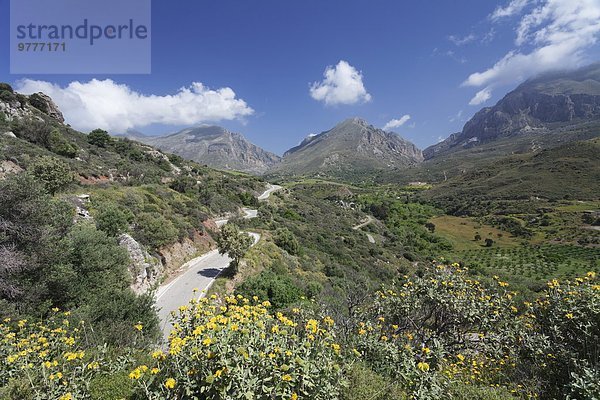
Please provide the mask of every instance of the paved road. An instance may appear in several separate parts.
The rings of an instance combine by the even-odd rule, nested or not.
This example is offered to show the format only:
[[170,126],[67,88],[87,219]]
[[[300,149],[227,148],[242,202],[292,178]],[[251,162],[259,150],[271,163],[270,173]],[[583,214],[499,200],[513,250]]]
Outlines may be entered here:
[[[188,303],[194,296],[193,290],[198,288],[198,295],[202,295],[201,291],[206,290],[210,287],[214,280],[229,264],[231,260],[227,255],[220,255],[216,249],[191,260],[182,267],[186,271],[169,283],[158,288],[156,295],[156,305],[159,310],[159,314],[161,326],[165,339],[173,326],[169,323],[170,312],[177,309],[180,306]],[[268,189],[258,198],[262,200],[267,199],[272,192],[282,187],[275,185],[269,185]],[[253,218],[257,217],[257,210],[244,208],[245,218]],[[260,239],[259,233],[248,232],[254,239],[254,246]],[[219,227],[227,223],[227,219],[222,219],[215,221]]]
[[268,184],[268,187],[266,191],[258,197],[258,200],[266,200],[270,195],[272,193],[275,191],[280,190],[282,187],[278,185],[276,185]]

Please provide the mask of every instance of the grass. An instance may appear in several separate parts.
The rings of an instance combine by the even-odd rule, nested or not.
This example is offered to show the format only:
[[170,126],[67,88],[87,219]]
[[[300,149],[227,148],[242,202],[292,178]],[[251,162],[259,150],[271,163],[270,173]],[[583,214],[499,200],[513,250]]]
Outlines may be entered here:
[[[500,247],[504,248],[518,246],[517,240],[507,232],[490,226],[481,224],[474,219],[444,215],[429,220],[435,225],[435,233],[447,239],[456,251],[481,249],[485,246],[484,242],[486,238],[490,238],[494,240],[494,247]],[[481,236],[481,240],[475,242],[474,238],[477,233]]]

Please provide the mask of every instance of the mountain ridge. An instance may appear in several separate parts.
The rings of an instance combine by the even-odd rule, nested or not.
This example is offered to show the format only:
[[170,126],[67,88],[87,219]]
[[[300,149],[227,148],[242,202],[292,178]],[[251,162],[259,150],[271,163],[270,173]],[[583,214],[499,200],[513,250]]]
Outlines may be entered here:
[[440,143],[427,147],[423,152],[425,161],[463,148],[469,148],[492,142],[500,138],[526,134],[531,135],[547,134],[557,129],[584,123],[594,120],[600,120],[600,62],[576,70],[552,72],[527,80],[508,93],[492,107],[484,107],[468,121],[460,132],[454,133]]
[[177,132],[161,136],[149,136],[136,132],[124,134],[127,137],[154,146],[162,150],[174,153],[182,157],[196,161],[218,169],[236,170],[259,175],[263,173],[272,165],[279,162],[280,157],[273,153],[269,152],[250,142],[240,133],[232,132],[222,127],[214,125],[204,125],[197,127],[186,128]]
[[291,148],[285,152],[282,161],[271,169],[268,173],[274,175],[331,175],[341,177],[349,174],[365,176],[374,173],[379,170],[396,167],[404,167],[414,165],[422,161],[421,151],[412,143],[404,139],[396,133],[390,132],[377,128],[360,118],[355,117],[344,120],[332,128],[315,135],[308,136],[298,145]]

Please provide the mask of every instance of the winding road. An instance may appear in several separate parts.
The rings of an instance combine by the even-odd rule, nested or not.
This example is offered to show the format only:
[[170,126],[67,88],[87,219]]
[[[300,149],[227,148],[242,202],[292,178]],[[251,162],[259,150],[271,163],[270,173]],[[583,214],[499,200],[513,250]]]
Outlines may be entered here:
[[[156,293],[156,306],[159,310],[158,314],[159,316],[164,337],[166,338],[171,330],[172,326],[169,320],[171,311],[177,310],[179,306],[187,304],[194,296],[194,289],[198,289],[199,293],[195,296],[204,296],[203,290],[208,290],[216,278],[229,264],[231,260],[227,255],[222,255],[215,249],[199,257],[193,259],[188,262],[182,267],[185,271],[175,279],[168,283],[159,287]],[[275,191],[281,189],[281,186],[269,184],[268,189],[257,198],[260,200],[266,200]],[[245,218],[253,218],[257,217],[257,210],[244,208]],[[254,239],[254,246],[260,239],[260,234],[253,232],[248,232]],[[228,219],[219,219],[214,222],[220,227],[227,223]]]
[[[367,219],[363,222],[353,227],[352,229],[356,230],[360,229],[365,226],[369,224],[374,221],[374,218],[372,216],[368,215],[367,214]],[[374,237],[369,233],[365,232],[366,235],[369,242],[373,244],[375,244],[376,243]]]

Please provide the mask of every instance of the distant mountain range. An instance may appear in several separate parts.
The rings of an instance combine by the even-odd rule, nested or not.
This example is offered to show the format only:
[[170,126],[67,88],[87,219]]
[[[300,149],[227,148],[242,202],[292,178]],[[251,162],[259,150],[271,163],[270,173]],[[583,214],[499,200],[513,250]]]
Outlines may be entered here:
[[506,138],[513,138],[515,145],[514,151],[522,152],[519,136],[525,136],[532,144],[533,149],[558,145],[567,141],[589,139],[599,133],[594,129],[587,129],[587,135],[573,135],[556,137],[557,141],[553,141],[552,133],[562,132],[576,126],[584,127],[591,122],[600,121],[600,64],[593,64],[578,70],[549,73],[527,81],[509,93],[493,107],[485,107],[474,115],[464,126],[461,132],[450,135],[446,140],[427,148],[423,152],[426,160],[465,149],[474,148]]
[[273,165],[280,161],[280,157],[251,143],[242,134],[231,132],[219,126],[202,126],[182,130],[176,133],[165,136],[147,136],[137,132],[128,132],[125,136],[131,139],[156,147],[164,151],[176,154],[188,159],[219,169],[237,170],[254,174],[261,174],[265,172]]
[[423,159],[421,151],[413,144],[396,134],[379,129],[358,118],[352,118],[344,121],[327,131],[307,137],[297,146],[287,151],[281,162],[277,164],[269,171],[270,175],[286,176],[291,175],[319,175],[341,177],[359,177],[365,174],[370,174],[378,170],[411,166],[420,163]]
[[205,126],[185,129],[171,135],[155,137],[132,132],[125,136],[215,168],[236,170],[273,177],[313,176],[357,180],[375,176],[388,181],[397,180],[396,176],[417,180],[437,181],[458,175],[489,162],[514,154],[526,154],[596,137],[600,135],[600,64],[594,64],[578,70],[549,73],[527,81],[517,87],[492,107],[485,107],[474,115],[464,126],[462,131],[452,134],[445,140],[421,151],[415,145],[396,134],[379,129],[359,118],[348,119],[319,134],[306,137],[301,143],[287,151],[280,157],[251,143],[241,135],[217,126]]

